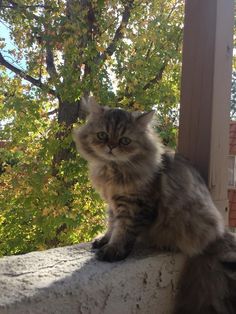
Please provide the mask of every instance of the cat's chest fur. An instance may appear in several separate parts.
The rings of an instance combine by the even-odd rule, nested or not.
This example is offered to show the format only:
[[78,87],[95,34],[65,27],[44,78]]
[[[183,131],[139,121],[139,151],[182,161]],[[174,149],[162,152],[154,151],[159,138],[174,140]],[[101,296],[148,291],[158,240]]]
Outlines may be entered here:
[[145,180],[143,180],[141,176],[135,173],[129,168],[124,166],[120,166],[116,164],[109,163],[107,164],[93,164],[90,168],[90,177],[94,187],[99,192],[103,199],[110,203],[111,203],[114,195],[125,195],[134,194],[138,193],[142,186]]

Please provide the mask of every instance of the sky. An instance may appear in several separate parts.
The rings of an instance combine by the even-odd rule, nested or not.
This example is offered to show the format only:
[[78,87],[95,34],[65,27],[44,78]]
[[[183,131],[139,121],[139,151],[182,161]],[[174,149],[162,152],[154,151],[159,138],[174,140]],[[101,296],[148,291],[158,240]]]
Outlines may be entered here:
[[1,38],[5,38],[7,43],[8,43],[9,47],[11,48],[15,47],[11,44],[10,33],[9,35],[9,30],[6,24],[1,21],[0,22],[0,36]]
[[[8,26],[7,28],[7,24],[3,23],[0,19],[0,38],[2,42],[2,39],[5,39],[5,48],[1,49],[1,52],[4,58],[8,61],[16,66],[19,65],[20,67],[21,69],[24,68],[25,62],[23,59],[20,64],[19,64],[15,61],[14,63],[12,59],[12,56],[9,55],[8,50],[17,49],[12,40],[10,37],[10,32]],[[10,75],[10,70],[9,73]]]
[[[0,21],[0,39],[4,38],[5,39],[5,43],[6,45],[4,49],[1,49],[1,52],[4,58],[8,61],[19,67],[19,65],[21,69],[23,68],[25,63],[24,60],[19,64],[15,62],[14,64],[12,59],[13,58],[9,56],[8,50],[14,49],[16,48],[10,37],[10,33],[8,28],[7,25],[2,23],[2,21]],[[0,131],[2,128],[3,127],[12,120],[6,119],[5,119],[0,121]],[[9,77],[13,77],[14,75],[13,71],[7,70]],[[1,72],[0,70],[0,74],[1,76]]]

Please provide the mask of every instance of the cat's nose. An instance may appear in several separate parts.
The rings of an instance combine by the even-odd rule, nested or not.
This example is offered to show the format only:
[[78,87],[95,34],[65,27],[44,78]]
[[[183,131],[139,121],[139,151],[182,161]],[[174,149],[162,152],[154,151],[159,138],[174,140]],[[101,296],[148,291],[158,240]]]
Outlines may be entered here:
[[109,148],[111,150],[117,146],[117,144],[113,143],[108,143],[107,145]]

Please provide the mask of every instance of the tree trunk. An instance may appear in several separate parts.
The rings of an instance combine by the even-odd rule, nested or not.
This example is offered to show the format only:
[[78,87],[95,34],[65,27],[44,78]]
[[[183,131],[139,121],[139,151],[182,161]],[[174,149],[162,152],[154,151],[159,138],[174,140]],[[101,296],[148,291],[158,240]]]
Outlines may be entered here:
[[[56,140],[60,143],[69,136],[72,130],[73,124],[78,120],[79,114],[79,102],[70,103],[63,101],[59,100],[58,117],[58,122],[61,130],[56,133]],[[75,146],[74,142],[71,142],[70,146],[66,147],[59,147],[58,151],[54,155],[52,163],[52,175],[58,179],[61,183],[61,186],[58,191],[59,195],[62,189],[69,189],[76,183],[74,179],[68,180],[64,180],[63,176],[59,175],[59,168],[62,162],[71,160],[76,157],[76,153]],[[54,238],[50,240],[50,243],[56,246],[59,242],[58,238],[61,233],[67,229],[67,223],[63,223],[56,229],[56,233]],[[72,208],[72,200],[68,200],[65,204],[70,211]]]
[[[61,142],[71,133],[73,124],[78,120],[79,114],[79,102],[71,103],[69,103],[59,100],[58,121],[59,124],[61,128],[61,130],[57,132],[56,137],[59,142]],[[57,177],[58,172],[58,168],[60,165],[62,161],[66,161],[75,158],[75,147],[73,141],[70,146],[71,147],[64,148],[60,148],[54,156],[53,160],[52,169],[52,174]]]

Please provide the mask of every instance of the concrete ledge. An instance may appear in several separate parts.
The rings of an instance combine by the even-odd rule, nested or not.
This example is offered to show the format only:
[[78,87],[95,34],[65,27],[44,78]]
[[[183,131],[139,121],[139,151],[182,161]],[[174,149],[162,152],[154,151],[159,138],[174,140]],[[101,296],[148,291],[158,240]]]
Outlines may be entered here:
[[95,314],[170,314],[176,289],[177,279],[183,263],[184,258],[180,255],[157,253],[136,254],[124,261],[111,264],[96,261],[88,243],[69,247],[59,248],[41,252],[35,252],[18,256],[0,258],[0,314],[7,314]]

